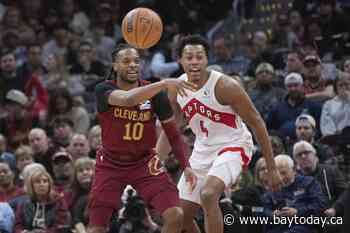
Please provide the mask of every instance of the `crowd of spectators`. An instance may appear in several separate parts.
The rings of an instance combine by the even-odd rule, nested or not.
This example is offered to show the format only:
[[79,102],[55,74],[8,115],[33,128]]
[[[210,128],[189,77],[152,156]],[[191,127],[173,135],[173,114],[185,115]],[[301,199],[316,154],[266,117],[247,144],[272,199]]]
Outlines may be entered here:
[[[222,0],[218,1],[106,0],[46,0],[1,0],[0,5],[0,232],[13,233],[73,232],[86,233],[88,221],[87,203],[90,186],[94,176],[95,154],[101,142],[101,129],[96,118],[94,86],[108,76],[111,64],[111,52],[116,44],[123,41],[120,27],[122,18],[132,8],[140,6],[152,8],[160,14],[164,24],[162,39],[155,47],[140,51],[142,58],[141,78],[154,82],[166,77],[176,77],[183,72],[176,58],[176,45],[183,35],[190,33],[198,33],[207,38],[211,46],[208,68],[223,72],[240,81],[265,121],[270,135],[277,166],[286,186],[278,193],[270,192],[267,184],[266,165],[257,146],[249,169],[243,173],[239,182],[226,193],[221,204],[223,211],[239,216],[304,216],[343,217],[343,225],[329,224],[324,228],[316,225],[235,225],[225,227],[225,231],[281,233],[291,232],[346,232],[349,225],[350,137],[350,29],[348,15],[350,8],[348,1],[334,0]],[[111,225],[111,232],[157,232],[161,222],[129,188],[123,196],[124,208],[116,212]],[[163,162],[176,183],[180,174],[178,161],[170,154]],[[182,127],[183,136],[191,149],[193,146],[193,135],[188,127]],[[201,228],[202,218],[199,212],[197,221]]]

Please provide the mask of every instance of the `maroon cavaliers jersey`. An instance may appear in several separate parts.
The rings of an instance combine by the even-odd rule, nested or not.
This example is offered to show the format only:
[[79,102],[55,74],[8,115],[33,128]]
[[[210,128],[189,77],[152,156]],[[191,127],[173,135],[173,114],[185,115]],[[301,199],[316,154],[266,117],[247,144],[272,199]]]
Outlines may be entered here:
[[172,116],[172,110],[168,99],[166,93],[161,92],[151,99],[132,107],[113,106],[108,104],[108,95],[114,90],[119,89],[113,81],[104,81],[96,86],[95,90],[97,98],[97,107],[99,120],[102,130],[102,143],[103,149],[113,160],[118,160],[118,156],[134,156],[138,158],[149,155],[156,144],[156,116],[161,120],[166,120]]

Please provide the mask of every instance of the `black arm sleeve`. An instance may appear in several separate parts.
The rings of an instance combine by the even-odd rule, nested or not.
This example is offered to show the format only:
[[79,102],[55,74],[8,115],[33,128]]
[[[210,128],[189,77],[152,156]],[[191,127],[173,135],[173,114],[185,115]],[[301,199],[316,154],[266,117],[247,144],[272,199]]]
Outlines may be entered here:
[[95,88],[95,92],[97,103],[97,111],[100,112],[104,112],[108,111],[109,107],[108,100],[109,95],[112,91],[116,89],[116,87],[111,83],[105,82],[101,82],[103,83],[99,83]]
[[160,92],[152,98],[152,103],[154,110],[158,117],[160,121],[163,121],[168,119],[173,116],[173,110],[172,110],[170,102],[167,96],[166,92],[162,91],[163,92]]

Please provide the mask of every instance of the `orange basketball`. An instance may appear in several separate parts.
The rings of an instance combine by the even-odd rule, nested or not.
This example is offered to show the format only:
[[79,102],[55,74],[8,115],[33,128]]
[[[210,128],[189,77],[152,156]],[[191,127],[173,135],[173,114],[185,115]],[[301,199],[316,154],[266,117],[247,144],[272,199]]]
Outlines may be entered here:
[[163,25],[160,16],[152,10],[147,8],[136,8],[127,13],[127,15],[123,18],[122,25],[122,32],[125,40],[131,45],[137,48],[144,49],[149,48],[153,46],[160,40],[163,28]]

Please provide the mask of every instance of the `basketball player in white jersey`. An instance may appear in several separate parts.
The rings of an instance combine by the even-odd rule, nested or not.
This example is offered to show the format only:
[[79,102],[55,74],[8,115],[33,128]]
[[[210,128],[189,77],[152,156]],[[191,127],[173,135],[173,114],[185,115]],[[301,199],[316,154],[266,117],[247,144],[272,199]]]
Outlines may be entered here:
[[[281,187],[282,181],[274,163],[272,150],[265,124],[246,93],[236,80],[219,72],[207,70],[209,45],[204,39],[198,36],[187,36],[180,42],[179,51],[180,62],[186,72],[178,78],[194,83],[198,86],[198,91],[186,91],[187,96],[181,96],[169,92],[169,96],[176,110],[181,110],[185,115],[189,125],[196,137],[192,154],[190,158],[190,164],[198,178],[196,187],[189,187],[183,175],[178,184],[180,198],[184,212],[184,229],[186,233],[199,232],[193,221],[201,205],[204,211],[206,233],[223,233],[223,217],[219,205],[219,199],[225,188],[230,187],[235,183],[243,167],[247,166],[252,156],[253,144],[252,137],[244,122],[253,130],[260,145],[268,166],[271,189],[278,191]],[[161,144],[165,141],[161,135],[159,148],[167,148]]]

